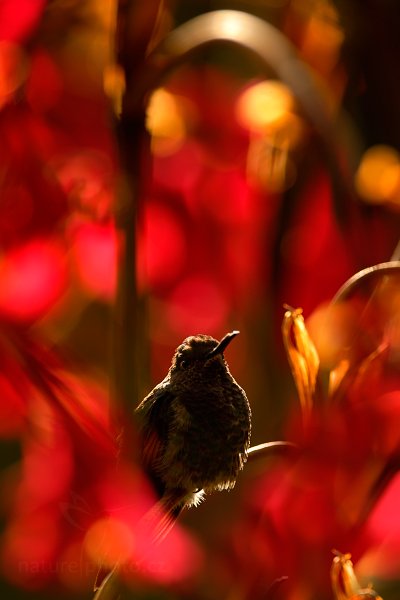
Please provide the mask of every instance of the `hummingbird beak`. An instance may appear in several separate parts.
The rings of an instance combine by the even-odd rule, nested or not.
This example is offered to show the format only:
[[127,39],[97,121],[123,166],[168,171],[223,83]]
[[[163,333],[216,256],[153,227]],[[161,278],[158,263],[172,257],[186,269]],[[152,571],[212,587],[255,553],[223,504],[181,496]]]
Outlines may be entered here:
[[222,354],[228,345],[232,340],[235,337],[239,334],[239,331],[235,330],[225,335],[215,348],[208,353],[207,358],[211,358],[217,355],[218,355]]

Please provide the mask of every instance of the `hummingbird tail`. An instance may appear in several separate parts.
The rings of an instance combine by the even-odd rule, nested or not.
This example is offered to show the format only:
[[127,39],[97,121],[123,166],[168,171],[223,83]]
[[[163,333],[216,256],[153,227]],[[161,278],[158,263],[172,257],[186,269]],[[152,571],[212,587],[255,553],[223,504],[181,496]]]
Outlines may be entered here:
[[141,523],[148,533],[154,543],[159,543],[166,537],[186,505],[184,501],[186,493],[175,491],[175,492],[164,495],[144,516]]

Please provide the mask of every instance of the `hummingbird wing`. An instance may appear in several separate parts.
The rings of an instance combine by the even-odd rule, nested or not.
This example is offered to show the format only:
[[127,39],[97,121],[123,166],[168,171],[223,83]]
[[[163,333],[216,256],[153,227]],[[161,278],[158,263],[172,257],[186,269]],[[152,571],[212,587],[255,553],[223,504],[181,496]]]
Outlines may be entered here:
[[142,457],[143,465],[157,492],[160,499],[144,517],[143,524],[149,532],[154,541],[160,542],[170,530],[184,507],[184,500],[187,493],[185,490],[177,489],[168,490],[165,482],[161,475],[162,469],[162,463],[169,437],[169,428],[174,416],[173,402],[176,396],[169,391],[167,384],[163,382],[155,387],[136,409],[142,423],[141,429]]
[[168,431],[171,420],[172,412],[171,406],[174,396],[168,389],[167,384],[162,383],[155,387],[136,409],[136,411],[141,421],[141,452],[143,465],[154,484],[159,495],[162,496],[165,490],[165,485],[159,474],[162,460],[165,451],[165,447],[168,440]]

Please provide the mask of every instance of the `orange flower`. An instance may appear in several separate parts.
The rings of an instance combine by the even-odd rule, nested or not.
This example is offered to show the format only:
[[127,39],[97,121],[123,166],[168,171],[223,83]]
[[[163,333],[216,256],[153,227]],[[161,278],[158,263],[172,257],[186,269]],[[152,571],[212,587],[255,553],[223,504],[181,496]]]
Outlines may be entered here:
[[368,588],[361,588],[354,572],[353,565],[350,554],[342,554],[339,552],[335,551],[336,556],[333,560],[331,571],[331,577],[332,585],[336,600],[365,600],[369,598],[373,598],[377,600],[383,600],[369,585]]

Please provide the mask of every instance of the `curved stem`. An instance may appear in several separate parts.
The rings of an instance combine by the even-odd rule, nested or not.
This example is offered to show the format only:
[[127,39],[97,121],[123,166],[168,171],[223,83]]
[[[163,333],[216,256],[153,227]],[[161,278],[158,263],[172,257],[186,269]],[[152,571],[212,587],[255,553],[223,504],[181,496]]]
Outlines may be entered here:
[[376,277],[380,277],[388,275],[400,275],[400,261],[392,261],[388,262],[382,263],[363,269],[348,279],[340,288],[332,300],[332,305],[345,300],[354,292],[355,292],[357,288],[364,283]]
[[201,48],[214,42],[226,42],[233,43],[253,53],[258,60],[268,71],[272,69],[281,80],[287,84],[297,99],[306,117],[316,131],[321,141],[331,176],[334,193],[334,205],[337,218],[342,222],[347,220],[349,213],[348,199],[355,200],[351,179],[344,166],[343,156],[339,158],[337,135],[333,122],[326,109],[326,104],[309,72],[298,56],[296,50],[283,34],[272,25],[257,17],[240,11],[230,10],[219,10],[203,14],[181,25],[171,32],[149,57],[149,63],[145,65],[129,100],[133,113],[141,106],[152,89],[158,86],[168,73]]
[[153,62],[154,68],[152,80],[146,82],[149,88],[155,87],[166,74],[194,52],[206,45],[220,41],[234,43],[250,51],[269,69],[273,69],[280,79],[289,86],[297,98],[310,121],[322,136],[332,135],[332,124],[327,115],[325,105],[308,71],[298,57],[295,49],[283,34],[272,25],[253,15],[233,10],[220,10],[203,14],[181,25],[171,32],[150,57],[150,66]]

